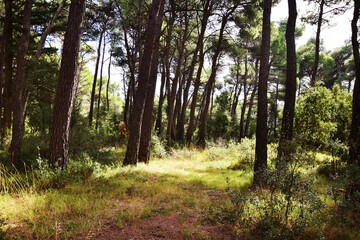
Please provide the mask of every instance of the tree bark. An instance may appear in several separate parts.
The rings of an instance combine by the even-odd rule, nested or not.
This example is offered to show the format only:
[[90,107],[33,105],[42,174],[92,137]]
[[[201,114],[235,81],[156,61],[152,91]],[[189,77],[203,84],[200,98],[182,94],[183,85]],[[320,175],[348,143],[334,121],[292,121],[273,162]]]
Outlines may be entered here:
[[105,32],[106,28],[104,26],[100,34],[98,46],[97,52],[97,56],[95,70],[93,83],[92,88],[90,104],[89,117],[89,123],[90,127],[92,125],[93,117],[93,112],[95,100],[95,96],[97,79],[98,72],[100,60],[101,54],[101,48],[103,36]]
[[11,157],[13,166],[18,166],[20,162],[20,153],[22,141],[23,133],[23,117],[24,119],[22,101],[23,94],[23,90],[26,74],[26,55],[29,43],[30,34],[31,16],[31,12],[32,8],[33,0],[28,0],[25,4],[24,10],[23,25],[22,34],[18,50],[17,61],[17,68],[16,73],[14,90],[12,98],[13,110],[13,127],[12,131],[11,152]]
[[[2,126],[2,117],[3,95],[3,84],[5,81],[5,73],[4,69],[5,61],[5,56],[8,55],[9,48],[8,47],[11,42],[11,27],[12,21],[11,23],[12,11],[12,1],[10,0],[5,0],[5,16],[3,29],[2,36],[0,58],[0,126]],[[0,132],[0,136],[1,140],[4,135],[3,131]]]
[[139,81],[138,86],[134,100],[133,113],[131,120],[131,129],[130,136],[128,142],[127,149],[123,165],[133,165],[137,164],[140,145],[143,118],[145,105],[145,101],[148,93],[151,69],[151,65],[152,61],[155,61],[154,56],[156,56],[154,49],[156,49],[155,44],[160,35],[163,13],[164,4],[164,0],[154,0],[151,5],[150,16],[147,23],[148,28],[146,33],[144,51],[142,57],[142,61],[140,65],[139,76]]
[[288,146],[290,141],[292,140],[293,126],[295,111],[296,87],[296,75],[297,69],[296,56],[295,33],[296,21],[297,15],[296,0],[288,0],[289,15],[288,20],[286,32],[287,59],[286,83],[285,92],[285,103],[283,113],[282,124],[279,144],[278,153],[278,160],[277,167],[281,168],[285,166],[290,160],[290,156],[291,152]]
[[323,11],[325,3],[325,0],[322,0],[320,4],[319,19],[318,17],[317,28],[316,36],[315,49],[315,57],[314,64],[312,72],[311,80],[310,84],[312,87],[315,86],[316,78],[318,67],[319,61],[320,43],[320,36],[322,23],[323,15]]
[[[4,106],[3,118],[1,127],[3,128],[2,135],[3,136],[7,135],[9,130],[11,129],[11,124],[12,102],[12,77],[13,69],[12,67],[13,63],[12,40],[13,36],[12,19],[12,6],[13,0],[5,0],[5,15],[4,24],[3,41],[6,41],[4,52],[4,55],[0,55],[4,57],[4,70],[3,74],[4,80],[3,79],[4,87],[2,98],[2,103]],[[6,32],[5,30],[6,27]]]
[[[350,134],[348,142],[349,146],[349,153],[350,155],[348,163],[350,167],[350,177],[349,181],[347,185],[347,196],[352,197],[350,198],[356,197],[356,192],[360,192],[360,183],[357,181],[360,167],[360,59],[359,50],[358,33],[358,29],[357,24],[359,20],[360,8],[360,3],[358,0],[354,0],[354,13],[351,25],[352,31],[352,44],[355,67],[356,76],[354,88],[353,92],[352,115],[352,121]],[[360,199],[349,199],[354,200],[360,201]]]
[[158,69],[159,48],[160,44],[159,39],[159,35],[154,44],[154,50],[153,57],[151,65],[151,69],[149,83],[148,87],[149,89],[146,98],[144,113],[141,130],[141,135],[139,153],[139,162],[149,163],[150,155],[151,139],[152,125],[153,127],[152,120],[152,116],[154,104],[154,99],[156,88]]
[[271,27],[270,20],[271,12],[272,0],[265,0],[264,3],[263,17],[262,38],[260,61],[259,79],[258,92],[258,111],[257,116],[256,139],[255,159],[254,168],[254,176],[253,183],[257,186],[261,186],[266,183],[267,159],[267,93],[267,84],[269,72],[270,39]]
[[70,6],[67,28],[64,38],[64,43],[58,84],[56,92],[52,121],[51,135],[50,140],[50,164],[54,167],[61,167],[63,170],[66,165],[68,158],[68,147],[70,124],[73,102],[75,79],[77,69],[83,21],[86,7],[86,0],[72,0]]

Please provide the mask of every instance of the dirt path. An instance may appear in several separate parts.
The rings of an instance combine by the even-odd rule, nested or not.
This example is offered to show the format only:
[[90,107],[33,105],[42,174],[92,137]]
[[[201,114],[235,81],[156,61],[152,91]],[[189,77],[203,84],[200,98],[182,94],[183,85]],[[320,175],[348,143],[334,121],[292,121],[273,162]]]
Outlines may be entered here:
[[214,226],[206,224],[204,225],[197,216],[192,216],[179,213],[170,213],[170,214],[154,216],[149,219],[135,221],[132,225],[121,228],[115,224],[111,224],[98,232],[91,234],[88,239],[119,240],[149,240],[168,239],[172,240],[179,239],[221,239],[228,240],[239,239],[233,231],[233,227],[226,225],[218,225]]

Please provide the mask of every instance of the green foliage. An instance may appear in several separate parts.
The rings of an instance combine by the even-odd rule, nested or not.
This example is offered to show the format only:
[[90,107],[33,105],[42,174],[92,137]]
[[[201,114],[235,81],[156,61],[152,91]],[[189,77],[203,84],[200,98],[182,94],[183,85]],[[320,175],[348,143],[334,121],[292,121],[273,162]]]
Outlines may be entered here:
[[152,133],[151,138],[151,148],[150,153],[152,157],[161,158],[163,158],[167,156],[167,152],[165,147],[159,136],[155,133]]
[[329,144],[330,141],[340,140],[341,142],[345,142],[349,132],[351,117],[351,95],[340,89],[338,85],[335,85],[332,90],[326,88],[322,86],[318,85],[309,89],[302,95],[298,98],[295,113],[295,121],[294,130],[296,136],[302,139],[311,146],[316,147],[323,147]]
[[93,173],[97,172],[101,170],[100,164],[94,161],[89,158],[85,158],[80,160],[75,161],[70,159],[69,163],[68,163],[66,168],[63,171],[59,168],[55,168],[51,167],[48,163],[39,157],[37,160],[38,164],[38,168],[34,170],[35,178],[35,186],[38,191],[50,189],[60,189],[72,182],[84,181],[91,177]]

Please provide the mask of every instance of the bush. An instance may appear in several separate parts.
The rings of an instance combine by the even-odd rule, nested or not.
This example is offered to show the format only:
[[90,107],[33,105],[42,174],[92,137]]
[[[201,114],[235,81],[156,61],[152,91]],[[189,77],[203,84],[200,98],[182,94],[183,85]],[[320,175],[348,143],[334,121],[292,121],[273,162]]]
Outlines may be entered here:
[[69,160],[68,164],[64,170],[62,170],[59,168],[55,168],[51,167],[48,163],[39,157],[37,160],[38,162],[38,168],[34,171],[35,175],[35,186],[37,190],[55,189],[59,189],[64,187],[71,182],[76,181],[84,181],[92,176],[92,174],[101,170],[100,164],[94,161],[87,157],[79,161]]

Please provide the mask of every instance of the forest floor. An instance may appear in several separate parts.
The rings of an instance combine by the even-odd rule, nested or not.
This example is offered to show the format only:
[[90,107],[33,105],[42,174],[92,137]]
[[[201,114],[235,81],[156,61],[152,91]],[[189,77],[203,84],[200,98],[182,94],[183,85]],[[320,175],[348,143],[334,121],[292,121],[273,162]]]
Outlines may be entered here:
[[[246,150],[247,146],[232,145],[228,147],[214,146],[203,151],[192,149],[173,150],[171,154],[160,158],[152,158],[149,164],[139,164],[135,167],[121,167],[121,162],[107,166],[93,167],[91,174],[75,164],[80,170],[62,175],[43,178],[41,182],[15,193],[0,194],[0,239],[164,239],[264,239],[256,235],[257,230],[234,219],[237,215],[236,208],[232,201],[232,192],[239,191],[238,197],[253,192],[248,190],[252,181],[252,165],[250,164],[254,157],[252,151]],[[335,219],[335,227],[330,226],[332,231],[327,239],[355,239],[360,236],[356,229],[360,224],[355,216],[354,225],[341,225],[342,218]],[[341,238],[344,227],[350,228],[349,238]],[[324,193],[326,187],[320,178],[320,184],[315,188]],[[270,158],[274,153],[273,148],[269,147]],[[331,206],[334,202],[329,198],[328,202]],[[315,172],[311,168],[308,172]],[[240,159],[244,160],[242,165]]]
[[[53,178],[49,188],[40,190],[36,188],[18,193],[0,195],[0,239],[144,239],[235,239],[239,236],[229,224],[217,224],[208,220],[206,216],[208,211],[215,203],[220,205],[229,200],[227,189],[231,187],[246,187],[250,185],[252,174],[250,170],[232,170],[228,168],[237,162],[236,149],[229,150],[223,147],[216,147],[206,151],[192,150],[174,150],[171,155],[161,159],[153,158],[149,164],[139,164],[135,167],[124,167],[114,165],[97,170],[89,177],[83,180],[76,181],[68,180],[66,176],[60,179]],[[41,186],[48,186],[46,182]]]

